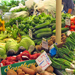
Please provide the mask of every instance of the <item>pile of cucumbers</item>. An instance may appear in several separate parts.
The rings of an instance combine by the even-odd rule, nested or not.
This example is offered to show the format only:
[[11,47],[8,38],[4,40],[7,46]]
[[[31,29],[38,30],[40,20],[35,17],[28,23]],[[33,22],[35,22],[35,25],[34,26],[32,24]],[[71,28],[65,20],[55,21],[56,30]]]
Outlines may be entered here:
[[[50,37],[53,35],[55,35],[56,31],[56,23],[51,23],[51,21],[50,20],[46,20],[45,22],[36,26],[31,29],[32,33],[32,37],[34,38],[32,38],[36,44],[40,44],[42,40],[42,38],[46,38],[47,40],[51,38]],[[62,29],[61,27],[62,33],[63,33],[67,31],[68,29],[69,28],[64,28],[65,24],[65,22],[62,22]]]

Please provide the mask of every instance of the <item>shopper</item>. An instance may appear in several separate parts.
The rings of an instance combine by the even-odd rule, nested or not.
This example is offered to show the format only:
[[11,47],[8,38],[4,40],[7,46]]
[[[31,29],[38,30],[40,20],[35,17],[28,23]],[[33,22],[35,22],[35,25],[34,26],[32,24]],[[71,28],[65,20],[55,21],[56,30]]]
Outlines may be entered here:
[[62,0],[62,3],[64,6],[63,10],[67,13],[70,13],[71,14],[73,10],[74,6],[73,1],[71,0]]

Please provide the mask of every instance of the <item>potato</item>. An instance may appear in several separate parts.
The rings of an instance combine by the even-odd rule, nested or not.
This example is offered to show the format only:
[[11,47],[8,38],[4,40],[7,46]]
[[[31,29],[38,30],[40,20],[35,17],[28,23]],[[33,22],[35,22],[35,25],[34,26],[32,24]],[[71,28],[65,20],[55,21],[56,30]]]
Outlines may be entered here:
[[41,67],[39,66],[37,66],[35,70],[36,73],[39,73],[43,71]]
[[33,75],[35,74],[35,71],[29,68],[23,66],[21,67],[20,67],[26,74]]
[[41,75],[37,73],[36,75]]
[[48,44],[50,47],[53,43],[53,41],[49,40],[48,39]]
[[7,75],[17,75],[17,73],[13,70],[11,69],[7,71]]
[[25,72],[22,71],[22,69],[17,69],[17,71],[18,75],[25,75]]
[[34,69],[36,68],[35,65],[32,64],[30,67],[30,69],[36,70]]
[[42,49],[42,45],[37,45],[35,46],[37,50],[41,51]]
[[53,74],[46,71],[44,71],[39,74],[41,75],[53,75]]
[[45,70],[48,72],[54,73],[53,72],[54,70],[52,66],[50,66]]

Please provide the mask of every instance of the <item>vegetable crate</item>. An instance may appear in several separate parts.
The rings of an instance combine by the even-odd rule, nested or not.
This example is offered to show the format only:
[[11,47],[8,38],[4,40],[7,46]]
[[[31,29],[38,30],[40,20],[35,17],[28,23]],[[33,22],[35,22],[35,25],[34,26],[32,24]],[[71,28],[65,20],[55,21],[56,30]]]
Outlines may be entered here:
[[29,61],[25,61],[13,64],[6,66],[0,67],[0,75],[8,75],[6,74],[9,69],[15,70],[16,71],[19,67],[23,66],[27,67],[31,67],[29,66],[33,64],[33,65],[37,65],[36,64],[35,60],[27,60]]

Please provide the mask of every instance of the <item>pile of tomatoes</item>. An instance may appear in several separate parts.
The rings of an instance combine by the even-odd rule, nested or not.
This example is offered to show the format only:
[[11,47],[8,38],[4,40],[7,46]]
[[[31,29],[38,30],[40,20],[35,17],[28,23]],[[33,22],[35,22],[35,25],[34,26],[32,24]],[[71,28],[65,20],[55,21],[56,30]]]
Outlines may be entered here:
[[75,31],[75,16],[71,18],[70,19],[70,26],[66,25],[65,27],[69,27],[70,32],[71,31]]

